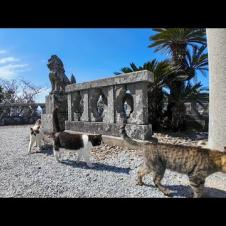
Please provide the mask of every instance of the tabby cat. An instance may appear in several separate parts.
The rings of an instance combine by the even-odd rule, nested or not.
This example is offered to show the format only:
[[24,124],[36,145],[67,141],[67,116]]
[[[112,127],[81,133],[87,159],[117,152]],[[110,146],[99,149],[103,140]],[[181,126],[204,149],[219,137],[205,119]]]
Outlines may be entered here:
[[[121,128],[121,134],[125,141],[131,146],[138,147],[144,150],[144,165],[138,170],[137,181],[137,185],[143,185],[143,177],[153,171],[153,180],[156,187],[167,196],[171,196],[170,190],[164,187],[161,183],[163,177],[166,169],[167,169],[188,175],[194,198],[202,197],[204,188],[205,179],[210,175],[216,172],[226,172],[226,153],[215,150],[200,147],[196,147],[179,145],[167,144],[156,142],[140,143],[133,140],[128,136],[125,130],[126,123]],[[226,147],[224,149],[226,152]]]

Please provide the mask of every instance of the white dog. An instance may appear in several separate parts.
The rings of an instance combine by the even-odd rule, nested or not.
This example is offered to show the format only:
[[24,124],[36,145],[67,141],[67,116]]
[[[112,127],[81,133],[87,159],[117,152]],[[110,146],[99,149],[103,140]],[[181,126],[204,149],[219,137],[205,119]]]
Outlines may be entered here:
[[30,155],[32,147],[34,146],[38,146],[40,151],[41,149],[41,143],[42,139],[44,142],[44,137],[42,132],[41,129],[41,121],[42,120],[38,119],[35,124],[31,129],[30,127],[30,140],[28,148],[28,152]]

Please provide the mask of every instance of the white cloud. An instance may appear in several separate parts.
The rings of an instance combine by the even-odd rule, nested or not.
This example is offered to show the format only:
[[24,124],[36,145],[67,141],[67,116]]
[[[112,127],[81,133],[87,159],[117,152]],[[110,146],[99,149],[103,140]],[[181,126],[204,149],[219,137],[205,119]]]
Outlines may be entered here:
[[18,78],[19,75],[20,77],[20,73],[30,70],[29,67],[29,65],[23,62],[19,62],[21,61],[20,59],[9,54],[8,50],[2,49],[0,49],[0,79],[9,80]]
[[8,52],[7,51],[2,49],[1,51],[0,49],[0,54],[4,54]]
[[51,90],[51,88],[43,87],[45,88],[41,88],[41,92],[37,95],[35,97],[35,102],[41,103],[45,103],[45,98],[48,94],[49,96],[49,94]]
[[28,64],[8,64],[6,65],[0,66],[0,78],[3,79],[9,80],[15,78],[20,73],[28,70]]
[[0,58],[0,64],[3,64],[15,62],[19,61],[19,59],[12,57],[3,57],[5,58]]

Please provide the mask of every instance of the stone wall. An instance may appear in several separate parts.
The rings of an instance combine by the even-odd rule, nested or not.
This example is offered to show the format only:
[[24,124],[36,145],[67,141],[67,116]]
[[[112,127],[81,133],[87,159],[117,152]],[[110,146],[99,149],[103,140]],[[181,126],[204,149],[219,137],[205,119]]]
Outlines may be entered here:
[[78,84],[74,84],[66,86],[66,90],[68,105],[68,117],[65,123],[65,129],[73,131],[116,136],[120,136],[120,126],[126,114],[128,117],[126,129],[128,134],[134,139],[147,140],[152,136],[152,127],[148,122],[148,100],[147,95],[148,87],[153,80],[153,74],[150,72],[145,70],[143,71],[135,72],[113,77]]
[[42,113],[45,113],[45,104],[43,103],[12,103],[10,104],[0,104],[0,126],[5,125],[14,125],[27,124],[31,124],[35,123],[36,120],[41,118],[41,113],[36,109],[39,107],[41,107],[42,111]]
[[195,127],[195,124],[198,122],[200,125],[200,131],[206,132],[208,131],[209,117],[209,102],[207,101],[203,102],[202,103],[202,107],[200,104],[196,103],[185,103],[186,109],[185,121],[187,125],[188,129],[187,127],[188,130]]

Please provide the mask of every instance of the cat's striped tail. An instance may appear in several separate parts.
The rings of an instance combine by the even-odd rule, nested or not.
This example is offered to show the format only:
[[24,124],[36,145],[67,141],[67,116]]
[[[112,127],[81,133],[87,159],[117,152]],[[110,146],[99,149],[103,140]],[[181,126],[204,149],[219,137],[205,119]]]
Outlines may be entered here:
[[152,144],[156,144],[154,145],[158,144],[158,139],[153,137],[152,137],[147,141],[150,143],[143,143],[143,144],[139,142],[136,141],[128,136],[126,130],[125,131],[126,123],[124,120],[122,127],[121,125],[120,132],[121,136],[127,143],[127,144],[131,146],[131,145],[135,147],[134,148],[138,147],[142,147],[146,145],[151,143]]
[[122,138],[130,145],[137,147],[140,147],[141,145],[140,143],[134,140],[128,136],[126,130],[125,131],[126,123],[124,122],[120,129],[120,133]]

